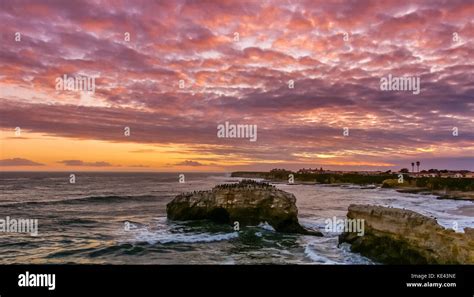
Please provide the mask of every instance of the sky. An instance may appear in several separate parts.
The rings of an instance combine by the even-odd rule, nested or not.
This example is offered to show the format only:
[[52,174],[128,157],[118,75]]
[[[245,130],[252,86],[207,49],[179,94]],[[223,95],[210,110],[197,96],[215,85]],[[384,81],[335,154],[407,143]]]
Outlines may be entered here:
[[[2,0],[0,4],[0,171],[26,170],[53,171],[219,171],[319,168],[338,170],[397,170],[417,161],[421,162],[420,169],[440,168],[474,170],[474,1],[368,1],[263,0],[243,1],[20,1]],[[227,123],[231,125],[246,125],[257,128],[256,142],[247,138],[218,137],[218,126]],[[381,79],[390,77],[420,79],[420,92],[381,89]],[[57,79],[66,76],[95,78],[94,92],[57,88]]]

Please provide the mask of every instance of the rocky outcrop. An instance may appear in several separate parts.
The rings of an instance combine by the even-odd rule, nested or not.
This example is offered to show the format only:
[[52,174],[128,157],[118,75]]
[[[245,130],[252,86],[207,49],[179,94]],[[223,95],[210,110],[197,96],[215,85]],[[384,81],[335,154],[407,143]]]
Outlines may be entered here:
[[365,231],[363,236],[358,236],[354,233],[345,232],[339,236],[339,243],[346,242],[351,244],[351,250],[383,263],[390,264],[474,264],[474,229],[466,228],[463,233],[457,233],[453,230],[444,228],[438,224],[436,220],[408,210],[369,205],[350,205],[347,216],[350,219],[360,219],[364,220]]
[[297,216],[298,211],[295,203],[296,199],[294,195],[278,189],[271,185],[264,183],[260,183],[250,180],[244,180],[237,184],[218,185],[209,191],[203,191],[181,194],[174,198],[171,202],[167,204],[167,217],[172,220],[199,220],[206,219],[221,223],[233,224],[238,221],[240,226],[251,225],[257,225],[262,222],[266,222],[272,226],[275,230],[280,232],[295,233],[322,236],[320,232],[306,230],[299,224]]

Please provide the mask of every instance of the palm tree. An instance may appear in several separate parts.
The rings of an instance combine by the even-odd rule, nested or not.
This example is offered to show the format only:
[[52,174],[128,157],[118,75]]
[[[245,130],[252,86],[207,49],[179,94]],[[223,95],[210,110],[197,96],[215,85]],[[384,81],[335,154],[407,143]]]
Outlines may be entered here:
[[420,161],[417,161],[416,163],[417,167],[417,171],[419,172]]
[[413,161],[411,164],[412,168],[412,172],[414,172],[414,167],[415,163]]

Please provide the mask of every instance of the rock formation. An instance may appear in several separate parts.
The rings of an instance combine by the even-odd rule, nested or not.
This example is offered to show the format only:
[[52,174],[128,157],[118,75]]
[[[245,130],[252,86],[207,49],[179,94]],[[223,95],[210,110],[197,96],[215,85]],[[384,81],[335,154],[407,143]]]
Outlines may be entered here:
[[231,184],[219,185],[208,191],[203,191],[181,194],[174,198],[171,202],[167,204],[167,217],[172,220],[197,220],[206,219],[221,223],[233,224],[238,221],[240,226],[251,225],[257,225],[262,222],[266,222],[272,226],[276,231],[290,233],[295,233],[322,236],[321,232],[305,230],[299,223],[297,216],[298,212],[294,195],[280,190],[273,186],[266,183],[261,183],[250,180],[244,180],[237,184]]
[[350,219],[365,219],[365,232],[364,236],[346,232],[340,235],[339,242],[346,242],[351,244],[351,250],[383,263],[388,264],[474,264],[474,228],[465,228],[463,233],[457,233],[453,230],[440,226],[435,219],[408,210],[369,205],[350,205],[347,216]]

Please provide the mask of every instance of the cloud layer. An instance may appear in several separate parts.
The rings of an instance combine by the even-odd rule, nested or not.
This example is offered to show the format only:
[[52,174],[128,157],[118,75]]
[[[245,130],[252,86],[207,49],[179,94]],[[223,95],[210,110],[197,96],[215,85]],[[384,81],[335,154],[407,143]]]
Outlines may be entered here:
[[6,159],[0,160],[0,166],[42,166],[45,164],[43,164],[26,159],[20,158],[14,158],[12,159]]
[[[140,143],[158,146],[184,145],[193,156],[193,161],[183,158],[173,165],[199,167],[232,159],[236,166],[272,166],[296,164],[381,168],[400,165],[415,159],[444,160],[439,166],[460,167],[456,159],[474,156],[474,3],[470,1],[295,1],[179,1],[70,1],[66,2],[2,1],[0,15],[2,26],[0,57],[0,128],[10,130],[20,127],[27,131],[71,139],[89,139],[123,143]],[[64,75],[87,75],[96,77],[96,92],[90,96],[76,92],[55,90],[55,79]],[[226,121],[237,124],[254,124],[258,126],[258,141],[254,143],[240,139],[221,139],[216,137],[216,126]],[[422,93],[380,91],[380,79],[389,75],[420,77]],[[130,136],[124,136],[124,127],[130,128]],[[289,80],[294,81],[294,88],[289,88]],[[344,128],[348,128],[349,135],[343,136]],[[465,168],[474,169],[474,165],[465,164]]]

